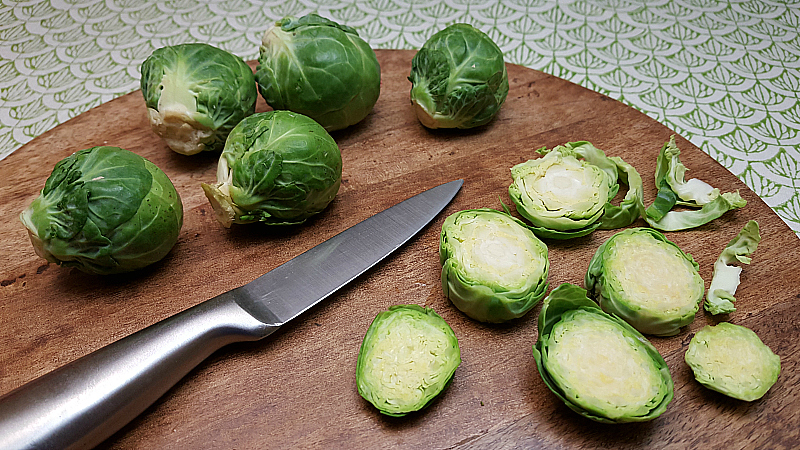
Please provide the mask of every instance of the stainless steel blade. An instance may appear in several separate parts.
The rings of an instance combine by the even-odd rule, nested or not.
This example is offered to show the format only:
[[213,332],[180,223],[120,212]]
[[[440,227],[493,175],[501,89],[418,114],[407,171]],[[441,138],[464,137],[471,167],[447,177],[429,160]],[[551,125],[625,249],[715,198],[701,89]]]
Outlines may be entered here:
[[421,193],[365,220],[304,253],[244,286],[224,293],[95,351],[26,384],[0,397],[0,448],[21,449],[58,448],[91,448],[102,442],[146,409],[191,370],[215,351],[233,342],[254,341],[264,338],[382,260],[424,228],[453,199],[463,182],[456,180]]
[[244,309],[264,323],[282,325],[301,314],[385,258],[414,236],[451,201],[463,184],[463,180],[456,180],[422,192],[357,224],[232,292],[233,299]]

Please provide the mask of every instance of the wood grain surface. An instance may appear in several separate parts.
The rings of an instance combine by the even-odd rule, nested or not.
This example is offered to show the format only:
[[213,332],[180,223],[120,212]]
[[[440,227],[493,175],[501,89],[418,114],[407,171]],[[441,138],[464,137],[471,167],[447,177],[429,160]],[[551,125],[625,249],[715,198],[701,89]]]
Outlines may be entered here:
[[[134,421],[100,446],[104,448],[180,449],[331,448],[792,448],[800,442],[799,355],[800,241],[769,207],[727,170],[684,139],[677,138],[689,176],[706,180],[723,191],[740,190],[748,205],[696,230],[670,233],[666,236],[695,258],[708,288],[716,256],[750,218],[758,220],[763,238],[750,266],[744,267],[734,313],[722,319],[752,328],[783,360],[779,380],[761,400],[750,403],[734,400],[699,386],[683,358],[690,338],[704,325],[718,321],[700,310],[695,321],[674,337],[650,339],[666,359],[675,382],[675,398],[662,416],[648,423],[610,426],[594,423],[570,411],[543,385],[530,350],[537,337],[539,305],[524,318],[503,325],[487,326],[464,317],[440,292],[438,250],[439,230],[446,215],[459,210],[507,205],[511,166],[535,157],[534,149],[583,139],[637,167],[645,183],[645,203],[651,203],[655,194],[653,178],[657,153],[674,132],[618,101],[540,72],[509,64],[510,93],[495,122],[470,131],[429,131],[419,124],[410,105],[408,74],[413,51],[377,50],[382,69],[382,94],[373,111],[361,124],[333,134],[342,151],[344,167],[341,191],[327,210],[304,225],[290,228],[244,225],[225,229],[216,221],[199,183],[214,181],[218,153],[184,156],[171,152],[149,128],[140,91],[131,93],[80,115],[27,144],[0,163],[0,394],[118,339],[254,278],[365,218],[434,185],[462,177],[466,183],[452,204],[425,230],[393,256],[290,325],[261,342],[230,346],[216,353]],[[178,243],[163,261],[131,275],[98,277],[50,264],[36,256],[18,214],[35,198],[56,162],[77,150],[97,145],[117,145],[145,156],[166,172],[182,197],[186,218]],[[432,307],[454,328],[464,359],[448,389],[429,408],[401,419],[383,416],[357,394],[354,375],[359,344],[376,313],[401,302]],[[581,285],[591,255],[614,231],[601,231],[569,242],[550,241],[550,289],[566,281]],[[261,99],[257,111],[269,110]]]

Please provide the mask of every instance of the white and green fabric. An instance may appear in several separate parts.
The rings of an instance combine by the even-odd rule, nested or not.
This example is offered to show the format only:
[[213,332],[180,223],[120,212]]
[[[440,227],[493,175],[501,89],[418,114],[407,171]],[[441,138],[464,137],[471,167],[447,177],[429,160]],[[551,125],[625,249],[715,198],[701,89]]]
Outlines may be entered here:
[[454,22],[467,22],[488,33],[505,52],[507,61],[556,75],[625,102],[686,137],[742,179],[783,218],[796,233],[800,231],[800,3],[795,0],[502,0],[498,1],[474,0],[171,0],[157,2],[141,0],[0,0],[0,159],[47,130],[95,106],[139,88],[139,65],[155,48],[187,42],[208,42],[248,59],[256,59],[262,33],[278,18],[314,12],[353,27],[375,48],[419,48],[434,31]]

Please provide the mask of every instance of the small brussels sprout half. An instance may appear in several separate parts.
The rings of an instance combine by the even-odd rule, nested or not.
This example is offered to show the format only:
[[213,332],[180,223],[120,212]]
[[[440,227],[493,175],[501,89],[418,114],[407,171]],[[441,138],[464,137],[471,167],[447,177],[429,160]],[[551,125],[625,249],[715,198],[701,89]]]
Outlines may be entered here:
[[[608,229],[623,227],[629,225],[639,217],[643,208],[641,178],[635,169],[618,157],[608,158],[604,152],[585,140],[558,146],[551,150],[544,148],[537,151],[545,157],[527,161],[511,168],[513,182],[509,187],[509,195],[518,212],[532,224],[532,229],[540,238],[567,239],[584,236],[599,228]],[[619,181],[631,184],[624,200],[617,206],[610,203],[620,189]]]
[[67,267],[74,267],[84,272],[94,274],[115,274],[136,270],[161,260],[176,243],[183,221],[183,209],[180,197],[164,172],[146,159],[132,152],[117,147],[101,146],[81,150],[58,162],[49,176],[41,193],[21,214],[20,219],[26,227],[37,254],[48,261]]
[[440,240],[440,260],[442,267],[441,279],[444,293],[457,308],[473,319],[484,322],[499,323],[523,316],[545,296],[549,266],[547,246],[541,241],[519,220],[505,213],[490,209],[474,209],[457,212],[447,217],[443,225]]
[[378,314],[368,329],[361,345],[357,361],[356,376],[357,388],[360,395],[375,406],[383,414],[399,417],[424,408],[448,386],[461,362],[460,351],[456,337],[451,327],[431,309],[413,305],[396,305]]
[[342,173],[342,161],[339,147],[330,135],[317,122],[303,115],[287,111],[271,111],[252,115],[240,122],[231,132],[219,160],[217,172],[217,183],[211,185],[202,182],[202,187],[216,214],[217,219],[227,228],[233,223],[243,223],[260,222],[272,225],[288,225],[301,223],[324,209],[334,198],[340,186]]
[[733,303],[735,299],[734,295],[740,282],[741,267],[730,265],[736,261],[746,265],[752,261],[749,256],[755,251],[760,241],[759,226],[755,220],[751,220],[743,228],[735,238],[731,240],[722,252],[714,265],[713,275],[703,308],[713,315],[732,313],[736,309]]
[[[643,217],[651,227],[664,231],[678,231],[698,227],[720,217],[725,213],[731,210],[744,207],[747,202],[736,192],[724,193],[720,194],[719,190],[698,179],[685,180],[686,167],[682,164],[679,158],[680,152],[675,142],[675,137],[673,134],[669,140],[662,148],[658,156],[655,177],[655,184],[658,191],[654,203],[644,211]],[[679,211],[672,209],[677,205],[700,209],[694,209]]]
[[505,101],[509,88],[507,73],[501,49],[484,33],[468,24],[459,23],[451,25],[431,36],[413,58],[409,79],[412,83],[410,97],[419,121],[427,128],[457,128],[466,129],[484,125],[493,119]]
[[666,363],[650,342],[623,320],[603,312],[586,294],[586,290],[566,282],[555,289],[545,298],[539,317],[539,337],[533,348],[533,355],[543,381],[570,409],[594,421],[605,423],[639,422],[652,420],[663,413],[673,398],[674,385]]
[[149,121],[153,131],[161,137],[173,151],[190,156],[205,151],[221,151],[230,130],[244,118],[254,113],[258,94],[252,70],[242,59],[214,46],[201,43],[189,43],[156,49],[143,63],[141,69],[141,89],[146,104]]
[[328,131],[342,129],[360,122],[371,112],[380,94],[380,67],[374,51],[352,28],[321,17],[315,14],[310,14],[300,18],[286,17],[276,22],[263,36],[255,77],[258,84],[258,90],[269,106],[277,110],[288,110],[303,114],[317,121]]
[[780,372],[780,357],[772,352],[753,331],[745,327],[725,322],[721,322],[715,326],[705,326],[691,339],[684,359],[691,368],[697,381],[708,388],[734,398],[746,401],[754,401],[764,396],[777,380]]
[[698,272],[698,265],[691,256],[683,251],[658,231],[650,228],[631,228],[614,234],[598,248],[590,262],[585,278],[585,285],[591,296],[597,300],[603,310],[621,317],[642,333],[663,336],[676,335],[681,328],[694,320],[704,293],[704,283]]

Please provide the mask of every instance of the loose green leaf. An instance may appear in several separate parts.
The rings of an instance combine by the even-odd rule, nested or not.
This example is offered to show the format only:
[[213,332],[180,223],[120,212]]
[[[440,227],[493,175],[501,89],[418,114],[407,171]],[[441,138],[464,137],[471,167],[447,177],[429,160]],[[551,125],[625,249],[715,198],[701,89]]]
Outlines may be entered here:
[[741,267],[730,265],[737,261],[743,264],[749,264],[751,260],[749,256],[755,251],[761,238],[758,224],[755,220],[751,220],[743,228],[734,239],[732,239],[721,253],[714,265],[713,276],[704,305],[704,309],[714,315],[731,313],[736,309],[733,304],[735,300],[734,295],[740,282]]

